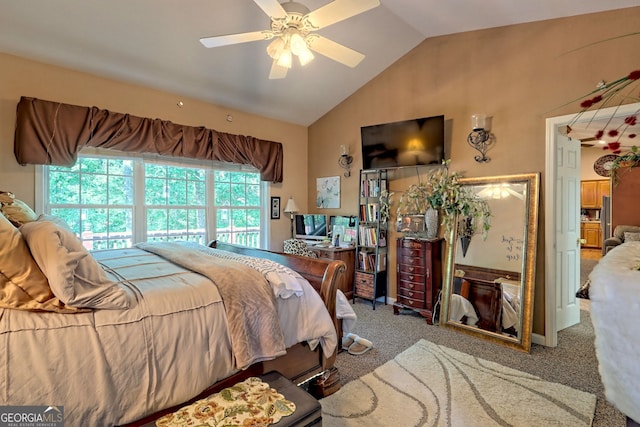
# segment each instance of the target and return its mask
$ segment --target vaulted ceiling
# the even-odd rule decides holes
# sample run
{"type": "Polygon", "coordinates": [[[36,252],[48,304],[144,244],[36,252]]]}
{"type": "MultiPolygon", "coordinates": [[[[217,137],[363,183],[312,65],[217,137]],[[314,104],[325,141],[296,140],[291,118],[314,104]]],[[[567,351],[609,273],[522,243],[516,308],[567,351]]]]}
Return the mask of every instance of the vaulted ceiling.
{"type": "MultiPolygon", "coordinates": [[[[270,20],[253,0],[0,0],[0,51],[97,75],[168,91],[180,96],[191,97],[223,106],[303,125],[310,125],[425,39],[430,37],[480,29],[637,6],[639,0],[539,0],[526,2],[509,0],[381,0],[381,6],[317,31],[321,35],[366,55],[365,59],[353,69],[320,55],[304,68],[295,63],[284,79],[268,80],[272,61],[266,52],[267,40],[207,49],[198,40],[203,37],[270,29],[270,20]]],[[[328,4],[328,0],[300,0],[310,11],[328,4]]]]}

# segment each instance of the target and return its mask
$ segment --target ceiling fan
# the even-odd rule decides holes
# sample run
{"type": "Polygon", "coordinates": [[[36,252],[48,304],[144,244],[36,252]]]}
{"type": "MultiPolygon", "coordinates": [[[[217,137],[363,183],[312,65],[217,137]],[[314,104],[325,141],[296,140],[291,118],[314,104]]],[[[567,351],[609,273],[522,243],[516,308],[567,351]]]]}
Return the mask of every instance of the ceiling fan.
{"type": "Polygon", "coordinates": [[[293,56],[297,57],[301,65],[306,65],[314,58],[313,51],[350,67],[356,67],[365,56],[361,53],[333,41],[315,33],[315,31],[346,19],[376,7],[380,4],[380,0],[335,0],[311,12],[304,4],[292,1],[281,4],[276,0],[252,0],[271,18],[271,29],[244,33],[200,38],[200,42],[206,47],[210,48],[261,40],[273,40],[267,47],[267,52],[273,60],[269,79],[280,79],[286,77],[287,71],[292,65],[293,56]]]}

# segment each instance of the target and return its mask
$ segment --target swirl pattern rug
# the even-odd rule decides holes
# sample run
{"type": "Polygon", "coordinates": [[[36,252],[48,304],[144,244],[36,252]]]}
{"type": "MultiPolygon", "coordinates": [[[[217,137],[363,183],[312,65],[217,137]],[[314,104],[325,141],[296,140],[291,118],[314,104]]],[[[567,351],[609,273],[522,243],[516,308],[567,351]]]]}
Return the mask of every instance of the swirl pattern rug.
{"type": "Polygon", "coordinates": [[[592,424],[597,396],[561,384],[548,382],[535,376],[488,361],[421,339],[414,345],[372,372],[343,386],[337,393],[321,400],[324,426],[441,426],[445,427],[488,426],[564,426],[588,426],[592,424]]]}

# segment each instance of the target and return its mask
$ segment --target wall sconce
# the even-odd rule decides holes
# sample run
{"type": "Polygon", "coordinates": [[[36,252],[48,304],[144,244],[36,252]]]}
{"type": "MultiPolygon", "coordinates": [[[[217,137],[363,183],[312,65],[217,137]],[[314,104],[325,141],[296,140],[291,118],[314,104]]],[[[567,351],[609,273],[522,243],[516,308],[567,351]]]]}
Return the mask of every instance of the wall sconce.
{"type": "Polygon", "coordinates": [[[338,162],[339,166],[345,169],[346,171],[344,174],[345,177],[350,177],[350,168],[353,161],[353,157],[348,153],[348,145],[340,145],[340,156],[338,162]]]}
{"type": "Polygon", "coordinates": [[[291,239],[295,238],[294,237],[294,219],[295,213],[299,212],[299,208],[291,196],[288,200],[287,204],[285,207],[284,212],[290,214],[291,228],[291,239]]]}
{"type": "Polygon", "coordinates": [[[474,158],[478,163],[489,162],[490,158],[486,156],[486,151],[493,141],[492,136],[486,125],[487,119],[486,115],[482,114],[475,114],[471,116],[472,124],[472,131],[468,136],[468,141],[469,145],[481,153],[481,156],[477,154],[474,158]]]}

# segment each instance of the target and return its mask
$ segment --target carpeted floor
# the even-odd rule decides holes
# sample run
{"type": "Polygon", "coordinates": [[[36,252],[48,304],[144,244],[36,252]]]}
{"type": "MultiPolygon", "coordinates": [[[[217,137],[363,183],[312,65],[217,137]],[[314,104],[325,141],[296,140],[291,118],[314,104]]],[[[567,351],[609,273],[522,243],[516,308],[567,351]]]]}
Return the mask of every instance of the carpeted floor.
{"type": "Polygon", "coordinates": [[[347,384],[335,394],[322,400],[323,423],[330,427],[382,426],[432,426],[436,427],[459,426],[572,427],[590,427],[594,413],[596,396],[558,383],[545,381],[535,376],[461,352],[422,339],[400,354],[368,374],[347,384]]]}
{"type": "Polygon", "coordinates": [[[335,364],[339,369],[343,384],[369,373],[422,339],[535,375],[547,381],[556,382],[596,395],[597,399],[593,427],[622,427],[626,425],[626,417],[605,400],[603,386],[600,379],[594,345],[594,332],[590,317],[588,300],[581,300],[581,323],[559,332],[558,337],[559,344],[555,349],[534,344],[529,354],[502,347],[449,329],[426,324],[424,318],[410,311],[397,315],[393,315],[392,305],[377,305],[373,311],[370,303],[358,299],[353,306],[358,316],[353,332],[372,341],[374,346],[371,350],[357,357],[341,351],[335,364]]]}
{"type": "Polygon", "coordinates": [[[598,260],[591,259],[581,258],[580,279],[580,285],[584,284],[593,268],[596,264],[597,264],[598,260]]]}

